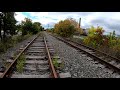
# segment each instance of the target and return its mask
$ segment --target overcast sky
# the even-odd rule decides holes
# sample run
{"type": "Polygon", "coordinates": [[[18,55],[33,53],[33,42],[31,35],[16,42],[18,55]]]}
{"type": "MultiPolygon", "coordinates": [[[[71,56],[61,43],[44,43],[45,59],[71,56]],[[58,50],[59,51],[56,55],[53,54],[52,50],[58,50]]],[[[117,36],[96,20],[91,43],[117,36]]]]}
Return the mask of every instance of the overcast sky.
{"type": "Polygon", "coordinates": [[[25,17],[27,17],[31,19],[32,19],[33,22],[39,22],[41,23],[43,27],[48,28],[48,24],[49,24],[49,28],[52,27],[54,27],[54,24],[69,17],[71,17],[75,19],[77,20],[75,21],[79,21],[80,16],[81,18],[81,27],[86,28],[88,28],[93,25],[94,26],[102,26],[104,29],[106,33],[112,32],[114,29],[116,32],[116,34],[120,35],[120,12],[16,12],[17,15],[15,16],[16,20],[20,22],[22,19],[23,21],[25,17]]]}

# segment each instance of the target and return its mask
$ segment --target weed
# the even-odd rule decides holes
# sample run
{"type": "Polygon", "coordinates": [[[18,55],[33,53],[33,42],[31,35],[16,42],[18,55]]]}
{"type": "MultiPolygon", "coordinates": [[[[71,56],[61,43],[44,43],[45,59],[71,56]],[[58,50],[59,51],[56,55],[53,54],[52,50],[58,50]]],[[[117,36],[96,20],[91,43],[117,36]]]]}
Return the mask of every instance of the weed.
{"type": "Polygon", "coordinates": [[[16,44],[26,39],[32,35],[28,34],[24,36],[13,36],[12,38],[10,37],[8,38],[7,36],[5,40],[6,41],[0,42],[0,54],[6,52],[8,48],[15,46],[16,44]]]}
{"type": "Polygon", "coordinates": [[[56,69],[60,69],[63,68],[64,64],[63,66],[63,61],[62,63],[58,63],[58,59],[59,58],[54,58],[57,57],[55,54],[53,61],[52,59],[53,63],[53,64],[56,69]]]}
{"type": "Polygon", "coordinates": [[[18,58],[16,67],[18,72],[21,73],[22,73],[24,64],[25,64],[25,60],[26,60],[24,55],[23,54],[18,58]]]}

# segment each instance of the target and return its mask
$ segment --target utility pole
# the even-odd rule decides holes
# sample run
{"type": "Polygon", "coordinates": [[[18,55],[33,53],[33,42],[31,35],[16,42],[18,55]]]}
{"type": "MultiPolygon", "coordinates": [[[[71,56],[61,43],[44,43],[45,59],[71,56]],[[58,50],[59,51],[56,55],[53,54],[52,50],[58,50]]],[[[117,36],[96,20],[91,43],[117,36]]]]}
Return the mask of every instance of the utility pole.
{"type": "Polygon", "coordinates": [[[48,25],[48,30],[49,28],[49,23],[48,25]]]}

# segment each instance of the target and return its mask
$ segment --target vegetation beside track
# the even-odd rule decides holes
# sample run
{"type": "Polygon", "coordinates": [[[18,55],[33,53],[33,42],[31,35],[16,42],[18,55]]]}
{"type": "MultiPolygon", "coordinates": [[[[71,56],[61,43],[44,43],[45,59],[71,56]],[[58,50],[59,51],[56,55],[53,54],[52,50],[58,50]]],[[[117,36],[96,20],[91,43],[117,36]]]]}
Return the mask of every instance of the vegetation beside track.
{"type": "Polygon", "coordinates": [[[57,69],[62,69],[64,66],[63,61],[62,63],[58,63],[58,58],[55,58],[59,56],[55,55],[54,54],[53,61],[52,59],[54,67],[57,69]]]}
{"type": "Polygon", "coordinates": [[[0,43],[0,54],[1,54],[7,51],[7,49],[14,46],[18,43],[26,39],[32,35],[28,34],[27,35],[21,36],[21,35],[19,36],[15,36],[7,38],[6,39],[5,41],[0,43]]]}
{"type": "Polygon", "coordinates": [[[78,39],[77,42],[79,42],[88,46],[96,49],[106,53],[110,55],[115,57],[120,58],[120,38],[116,37],[115,31],[111,32],[110,34],[106,35],[102,34],[106,31],[101,27],[98,27],[96,28],[92,26],[89,30],[88,32],[88,36],[86,36],[86,37],[82,39],[78,39]]]}
{"type": "Polygon", "coordinates": [[[26,59],[25,60],[25,55],[23,54],[18,58],[16,68],[19,73],[22,73],[23,71],[23,67],[25,63],[26,59]]]}
{"type": "Polygon", "coordinates": [[[41,23],[37,22],[32,22],[32,20],[28,18],[26,18],[21,22],[18,24],[16,19],[15,18],[16,13],[14,12],[0,12],[0,54],[1,54],[7,51],[8,48],[12,47],[19,42],[20,42],[26,39],[31,36],[31,35],[36,34],[44,29],[41,25],[41,23]]]}
{"type": "MultiPolygon", "coordinates": [[[[74,38],[75,33],[73,33],[82,29],[80,27],[79,29],[73,24],[75,23],[71,22],[71,19],[67,19],[63,21],[58,22],[60,23],[55,24],[54,28],[48,30],[48,32],[52,32],[54,34],[61,35],[59,36],[70,38],[70,39],[83,44],[88,46],[99,50],[115,57],[120,58],[120,38],[116,36],[116,35],[115,31],[108,33],[110,34],[104,35],[105,30],[101,27],[100,26],[96,27],[92,26],[92,27],[88,29],[88,35],[83,38],[74,38]],[[74,27],[70,28],[71,24],[74,27]]],[[[81,32],[79,32],[80,36],[83,36],[81,32]]],[[[75,22],[74,18],[73,21],[75,22]]]]}
{"type": "Polygon", "coordinates": [[[68,37],[72,36],[75,32],[77,32],[81,33],[82,32],[81,29],[78,28],[78,24],[76,20],[72,18],[67,18],[67,19],[59,21],[59,22],[55,24],[54,28],[53,28],[46,30],[49,32],[55,33],[63,37],[68,37]]]}

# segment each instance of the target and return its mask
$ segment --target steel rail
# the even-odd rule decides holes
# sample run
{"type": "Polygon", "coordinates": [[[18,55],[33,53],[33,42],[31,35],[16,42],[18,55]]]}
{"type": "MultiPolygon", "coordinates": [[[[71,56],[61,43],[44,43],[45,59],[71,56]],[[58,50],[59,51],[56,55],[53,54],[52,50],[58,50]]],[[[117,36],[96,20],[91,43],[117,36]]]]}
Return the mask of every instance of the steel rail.
{"type": "MultiPolygon", "coordinates": [[[[102,54],[112,58],[119,61],[120,63],[120,59],[110,55],[106,53],[99,50],[93,48],[85,45],[81,43],[76,42],[72,40],[64,38],[66,40],[77,44],[87,48],[98,52],[102,54]]],[[[50,35],[52,35],[51,33],[50,35]]]]}
{"type": "Polygon", "coordinates": [[[114,65],[113,65],[106,61],[88,52],[82,49],[78,46],[74,45],[77,44],[72,42],[71,44],[71,41],[68,41],[64,39],[57,37],[53,35],[52,36],[65,43],[66,43],[71,46],[77,49],[77,50],[81,50],[86,53],[90,56],[94,57],[95,58],[102,63],[106,64],[108,67],[112,68],[119,73],[120,73],[120,68],[119,68],[114,65]]]}
{"type": "Polygon", "coordinates": [[[9,77],[11,73],[14,68],[15,64],[16,66],[17,60],[24,52],[33,42],[39,35],[39,33],[26,47],[21,51],[13,61],[8,67],[5,71],[1,76],[0,78],[5,78],[9,77]]]}
{"type": "Polygon", "coordinates": [[[52,72],[52,74],[54,78],[58,78],[57,74],[53,65],[50,54],[47,44],[45,37],[44,36],[44,41],[47,53],[49,62],[52,72]]]}
{"type": "Polygon", "coordinates": [[[87,48],[98,52],[102,54],[112,58],[118,60],[120,63],[120,59],[119,59],[108,54],[99,50],[92,48],[83,44],[76,42],[72,40],[64,38],[67,40],[77,44],[83,46],[87,48]]]}

